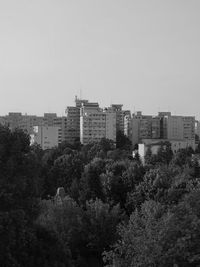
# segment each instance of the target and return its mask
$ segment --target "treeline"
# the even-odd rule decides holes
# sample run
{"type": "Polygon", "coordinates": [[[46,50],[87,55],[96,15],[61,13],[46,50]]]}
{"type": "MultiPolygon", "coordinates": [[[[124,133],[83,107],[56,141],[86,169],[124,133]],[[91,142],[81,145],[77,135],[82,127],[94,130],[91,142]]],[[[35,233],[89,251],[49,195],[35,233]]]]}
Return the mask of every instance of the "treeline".
{"type": "Polygon", "coordinates": [[[173,156],[169,143],[163,143],[156,156],[152,155],[149,150],[146,156],[144,167],[138,155],[133,159],[131,144],[127,138],[120,132],[117,136],[117,146],[110,140],[103,139],[98,143],[82,146],[78,141],[72,145],[63,143],[57,148],[44,151],[38,146],[30,146],[29,136],[19,130],[12,132],[7,128],[0,126],[0,267],[33,267],[37,266],[46,267],[79,267],[110,266],[114,267],[189,266],[200,266],[200,171],[198,157],[190,148],[181,150],[173,156]],[[59,200],[55,195],[58,187],[63,187],[67,194],[59,200]]]}

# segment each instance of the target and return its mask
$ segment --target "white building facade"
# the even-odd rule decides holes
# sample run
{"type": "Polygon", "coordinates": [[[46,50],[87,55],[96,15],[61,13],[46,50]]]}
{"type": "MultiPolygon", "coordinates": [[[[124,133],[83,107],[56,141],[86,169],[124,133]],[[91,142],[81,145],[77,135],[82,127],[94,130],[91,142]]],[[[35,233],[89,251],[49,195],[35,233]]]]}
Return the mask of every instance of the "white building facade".
{"type": "Polygon", "coordinates": [[[106,111],[108,110],[103,110],[100,108],[98,103],[83,103],[83,104],[80,110],[80,139],[81,143],[85,145],[92,142],[99,142],[102,138],[106,138],[112,140],[116,143],[116,112],[106,111]]]}

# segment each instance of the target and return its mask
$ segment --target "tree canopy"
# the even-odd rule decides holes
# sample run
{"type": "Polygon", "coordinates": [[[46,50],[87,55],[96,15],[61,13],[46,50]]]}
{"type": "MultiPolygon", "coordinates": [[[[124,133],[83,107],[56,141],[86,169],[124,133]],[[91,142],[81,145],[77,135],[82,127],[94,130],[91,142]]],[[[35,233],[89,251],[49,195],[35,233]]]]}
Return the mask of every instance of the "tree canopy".
{"type": "Polygon", "coordinates": [[[46,267],[76,267],[111,266],[120,267],[185,266],[200,266],[200,253],[199,249],[200,231],[200,171],[198,149],[194,152],[189,148],[181,150],[173,154],[169,143],[163,143],[157,155],[152,155],[151,150],[147,153],[144,166],[138,158],[133,159],[132,154],[132,144],[122,133],[118,133],[116,147],[112,141],[104,138],[99,142],[93,143],[83,146],[78,141],[73,144],[62,143],[57,147],[43,151],[38,145],[30,146],[29,135],[18,129],[11,131],[6,127],[0,127],[0,267],[33,267],[37,266],[46,267]],[[58,197],[59,186],[63,191],[63,197],[58,197]]]}

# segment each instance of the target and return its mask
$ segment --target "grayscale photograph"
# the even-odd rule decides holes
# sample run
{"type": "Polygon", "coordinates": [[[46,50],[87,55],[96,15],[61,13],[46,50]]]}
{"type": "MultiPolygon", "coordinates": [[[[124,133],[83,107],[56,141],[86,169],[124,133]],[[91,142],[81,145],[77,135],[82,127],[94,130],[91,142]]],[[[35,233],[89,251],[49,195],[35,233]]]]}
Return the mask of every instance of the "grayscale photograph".
{"type": "Polygon", "coordinates": [[[0,0],[0,267],[200,267],[200,103],[200,0],[0,0]]]}

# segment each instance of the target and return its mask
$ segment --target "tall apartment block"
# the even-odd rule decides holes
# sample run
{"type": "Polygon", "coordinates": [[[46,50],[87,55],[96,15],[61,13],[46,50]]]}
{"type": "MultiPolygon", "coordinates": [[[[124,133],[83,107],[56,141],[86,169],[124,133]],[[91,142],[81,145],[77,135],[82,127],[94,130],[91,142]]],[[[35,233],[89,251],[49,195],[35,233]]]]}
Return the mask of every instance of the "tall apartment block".
{"type": "Polygon", "coordinates": [[[75,106],[68,106],[65,111],[65,116],[66,114],[65,121],[65,126],[64,135],[65,135],[64,139],[67,143],[71,143],[72,145],[76,140],[80,141],[80,110],[82,106],[82,105],[87,104],[90,102],[87,100],[77,98],[77,95],[75,98],[75,106]]]}
{"type": "Polygon", "coordinates": [[[64,134],[65,134],[65,138],[64,138],[67,143],[71,143],[71,144],[75,142],[76,140],[80,140],[80,108],[78,107],[74,107],[70,106],[72,107],[67,107],[65,111],[66,117],[65,127],[64,134]]]}
{"type": "Polygon", "coordinates": [[[195,117],[191,116],[175,116],[170,114],[172,113],[168,113],[167,115],[162,116],[162,112],[161,114],[160,112],[158,116],[164,119],[164,130],[163,128],[164,135],[166,135],[168,140],[195,140],[195,117]]]}
{"type": "Polygon", "coordinates": [[[82,103],[82,106],[80,110],[80,140],[82,144],[87,144],[91,142],[97,142],[101,140],[102,138],[106,138],[111,140],[116,141],[116,112],[111,112],[111,110],[108,111],[107,109],[103,110],[100,108],[98,103],[92,103],[86,102],[88,103],[82,103]]]}
{"type": "MultiPolygon", "coordinates": [[[[143,115],[142,112],[138,111],[137,113],[133,114],[131,119],[125,123],[130,124],[127,126],[125,126],[130,128],[128,137],[132,142],[133,146],[134,145],[140,142],[141,139],[148,138],[152,138],[152,119],[154,122],[154,136],[155,136],[157,132],[156,129],[156,122],[157,121],[153,120],[153,117],[149,115],[143,115]]],[[[159,135],[158,138],[160,137],[159,135]]]]}
{"type": "Polygon", "coordinates": [[[121,131],[123,134],[127,129],[125,131],[125,124],[126,116],[131,116],[131,112],[128,110],[124,110],[122,109],[123,105],[121,104],[112,104],[110,107],[106,108],[107,112],[114,113],[116,114],[116,131],[121,131]]]}

